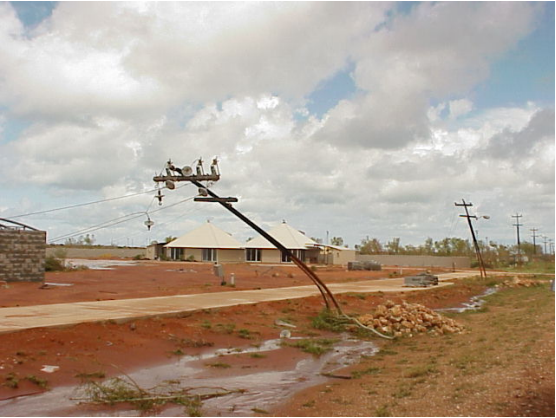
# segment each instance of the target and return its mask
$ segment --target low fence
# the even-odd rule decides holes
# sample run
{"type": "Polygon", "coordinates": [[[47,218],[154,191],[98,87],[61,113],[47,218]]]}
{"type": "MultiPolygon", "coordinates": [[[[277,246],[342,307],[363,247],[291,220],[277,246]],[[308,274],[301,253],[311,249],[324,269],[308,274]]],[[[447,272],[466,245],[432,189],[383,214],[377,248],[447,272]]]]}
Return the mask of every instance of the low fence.
{"type": "Polygon", "coordinates": [[[469,257],[430,256],[398,255],[366,255],[356,254],[356,261],[375,261],[383,265],[396,266],[427,267],[434,267],[457,268],[461,269],[470,268],[470,261],[469,257]]]}
{"type": "Polygon", "coordinates": [[[60,252],[64,253],[65,258],[83,258],[100,259],[104,258],[108,259],[113,258],[133,258],[137,256],[144,258],[146,254],[146,248],[121,248],[105,247],[83,248],[57,246],[55,247],[48,247],[46,250],[46,256],[58,256],[60,252]]]}

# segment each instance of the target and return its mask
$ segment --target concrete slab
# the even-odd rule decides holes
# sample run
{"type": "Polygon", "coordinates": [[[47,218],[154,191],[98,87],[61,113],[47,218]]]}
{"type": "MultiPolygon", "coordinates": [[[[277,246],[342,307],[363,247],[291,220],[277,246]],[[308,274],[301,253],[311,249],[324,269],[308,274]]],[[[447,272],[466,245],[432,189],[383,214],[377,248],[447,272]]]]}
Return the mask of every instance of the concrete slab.
{"type": "MultiPolygon", "coordinates": [[[[13,332],[33,328],[64,326],[82,323],[112,320],[121,321],[157,316],[166,316],[199,310],[289,299],[302,298],[319,295],[318,289],[313,285],[296,287],[197,294],[146,298],[83,302],[62,304],[39,305],[24,307],[0,308],[0,333],[13,332]]],[[[335,283],[327,285],[333,294],[355,292],[360,293],[414,291],[423,291],[427,288],[409,288],[403,287],[403,278],[397,278],[346,283],[335,283]]],[[[469,277],[470,273],[439,275],[440,281],[450,280],[454,278],[469,277]]],[[[451,283],[441,282],[439,286],[447,286],[451,283]]],[[[476,275],[475,271],[470,275],[476,275]]]]}

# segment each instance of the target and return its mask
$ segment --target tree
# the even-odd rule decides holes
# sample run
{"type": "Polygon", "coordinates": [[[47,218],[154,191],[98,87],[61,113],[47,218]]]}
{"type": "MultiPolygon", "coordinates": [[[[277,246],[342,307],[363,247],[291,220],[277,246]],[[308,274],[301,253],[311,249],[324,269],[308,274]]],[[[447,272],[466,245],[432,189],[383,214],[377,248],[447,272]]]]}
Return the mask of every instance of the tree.
{"type": "Polygon", "coordinates": [[[165,239],[165,243],[168,243],[176,239],[176,237],[171,236],[167,236],[165,239]]]}
{"type": "Polygon", "coordinates": [[[400,252],[400,238],[393,238],[392,240],[388,242],[385,246],[388,251],[389,254],[399,254],[400,252]]]}
{"type": "Polygon", "coordinates": [[[361,245],[355,247],[358,249],[361,254],[380,254],[384,251],[383,250],[382,246],[378,239],[375,238],[369,239],[368,238],[361,241],[361,245]]]}
{"type": "Polygon", "coordinates": [[[90,246],[94,244],[95,240],[95,239],[94,235],[90,236],[91,235],[87,234],[86,235],[83,239],[83,244],[86,245],[90,246]]]}
{"type": "Polygon", "coordinates": [[[339,237],[333,237],[331,240],[330,244],[334,246],[340,246],[340,247],[344,245],[344,241],[343,238],[339,237]]]}

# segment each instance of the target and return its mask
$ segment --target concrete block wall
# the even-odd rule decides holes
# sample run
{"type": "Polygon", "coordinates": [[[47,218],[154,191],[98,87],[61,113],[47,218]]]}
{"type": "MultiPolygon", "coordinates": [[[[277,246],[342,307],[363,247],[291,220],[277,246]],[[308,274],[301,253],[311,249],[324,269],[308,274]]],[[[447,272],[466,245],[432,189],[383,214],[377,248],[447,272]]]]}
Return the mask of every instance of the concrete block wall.
{"type": "Polygon", "coordinates": [[[14,229],[0,229],[0,281],[14,282],[15,281],[44,281],[45,262],[46,232],[42,231],[14,229]]]}
{"type": "Polygon", "coordinates": [[[392,266],[432,267],[459,268],[461,269],[470,268],[470,261],[469,257],[428,256],[404,255],[363,255],[359,254],[355,257],[357,261],[375,261],[383,265],[392,266]]]}

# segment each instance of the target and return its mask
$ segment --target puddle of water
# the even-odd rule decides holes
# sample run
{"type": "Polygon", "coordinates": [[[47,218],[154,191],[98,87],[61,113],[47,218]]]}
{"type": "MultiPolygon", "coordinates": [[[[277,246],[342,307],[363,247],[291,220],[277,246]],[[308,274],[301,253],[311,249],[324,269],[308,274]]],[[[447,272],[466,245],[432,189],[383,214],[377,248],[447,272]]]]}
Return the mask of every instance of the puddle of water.
{"type": "MultiPolygon", "coordinates": [[[[184,356],[174,363],[150,368],[131,373],[130,377],[142,387],[152,387],[169,380],[179,381],[183,387],[194,388],[207,388],[246,389],[245,393],[237,393],[205,401],[202,410],[204,416],[248,416],[254,414],[253,408],[266,409],[283,402],[300,390],[325,382],[327,378],[321,373],[330,373],[359,361],[362,356],[374,355],[379,349],[371,342],[350,339],[347,334],[342,336],[342,340],[335,345],[333,350],[318,357],[311,357],[299,360],[291,370],[253,372],[238,376],[208,376],[203,361],[244,353],[262,353],[281,349],[281,339],[268,340],[258,347],[243,347],[241,353],[236,349],[219,349],[208,351],[196,356],[184,356]]],[[[0,416],[140,416],[139,412],[135,410],[99,411],[76,408],[77,402],[71,399],[75,394],[75,387],[62,387],[39,395],[14,399],[0,402],[0,416]]],[[[183,416],[184,408],[180,406],[171,406],[163,410],[160,416],[183,416]]]]}
{"type": "Polygon", "coordinates": [[[466,311],[472,310],[476,310],[480,309],[485,302],[484,298],[497,292],[497,288],[487,288],[485,292],[480,295],[475,296],[471,297],[469,301],[464,303],[460,307],[448,308],[437,309],[434,311],[441,312],[453,312],[462,313],[466,311]]]}
{"type": "Polygon", "coordinates": [[[70,268],[73,267],[85,266],[86,267],[93,270],[113,270],[113,266],[133,266],[138,264],[134,261],[122,260],[100,260],[78,259],[66,259],[66,267],[70,268]]]}

